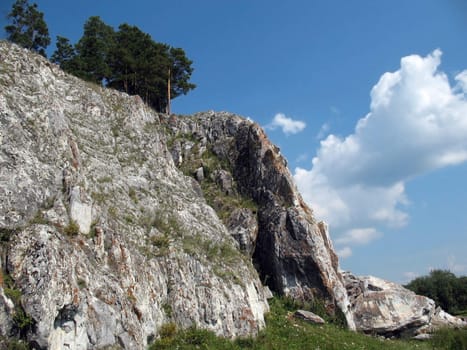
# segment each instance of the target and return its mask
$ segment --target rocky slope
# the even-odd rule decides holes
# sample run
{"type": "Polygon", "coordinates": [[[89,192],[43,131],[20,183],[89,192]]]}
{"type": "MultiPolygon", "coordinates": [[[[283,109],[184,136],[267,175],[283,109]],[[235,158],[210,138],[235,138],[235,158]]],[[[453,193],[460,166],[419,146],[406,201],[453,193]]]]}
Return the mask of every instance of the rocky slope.
{"type": "Polygon", "coordinates": [[[212,208],[208,206],[192,180],[177,169],[167,148],[164,122],[137,97],[131,97],[84,82],[67,75],[45,60],[13,45],[3,42],[0,46],[0,218],[2,265],[0,304],[1,336],[21,334],[38,347],[52,349],[96,349],[115,344],[127,349],[143,349],[164,323],[174,322],[181,327],[196,325],[229,337],[254,334],[264,326],[264,314],[268,309],[264,289],[250,260],[236,249],[235,242],[212,208]]]}
{"type": "Polygon", "coordinates": [[[268,310],[267,298],[271,290],[297,299],[323,302],[328,312],[341,314],[351,329],[371,330],[371,320],[379,322],[375,314],[364,324],[355,300],[362,300],[350,281],[339,272],[338,260],[332,246],[326,224],[316,220],[296,189],[284,158],[257,124],[232,114],[208,112],[190,116],[159,115],[147,107],[139,97],[132,97],[82,81],[66,74],[43,58],[5,42],[0,42],[0,261],[0,337],[21,336],[40,349],[102,349],[108,346],[127,349],[143,349],[158,334],[163,324],[174,322],[179,327],[198,326],[228,337],[255,335],[264,325],[264,315],[268,310]]]}

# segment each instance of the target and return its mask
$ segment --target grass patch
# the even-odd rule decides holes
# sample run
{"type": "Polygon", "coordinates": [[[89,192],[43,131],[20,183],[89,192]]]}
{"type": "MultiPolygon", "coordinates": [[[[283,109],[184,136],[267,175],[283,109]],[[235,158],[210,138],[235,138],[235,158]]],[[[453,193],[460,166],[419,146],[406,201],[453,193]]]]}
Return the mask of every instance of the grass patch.
{"type": "Polygon", "coordinates": [[[143,215],[140,219],[138,224],[142,225],[149,233],[153,227],[163,234],[169,236],[181,236],[183,232],[182,227],[180,223],[175,215],[169,213],[165,214],[164,211],[160,210],[152,214],[143,215]]]}
{"type": "Polygon", "coordinates": [[[461,329],[444,328],[435,332],[432,340],[431,341],[434,349],[449,350],[463,350],[467,349],[467,328],[461,329]]]}
{"type": "Polygon", "coordinates": [[[34,224],[40,224],[44,225],[48,224],[48,220],[45,218],[41,210],[38,210],[35,214],[33,218],[29,221],[29,224],[33,225],[34,224]]]}
{"type": "Polygon", "coordinates": [[[69,223],[64,229],[64,234],[68,236],[77,236],[79,233],[79,226],[75,220],[71,219],[70,219],[69,223]]]}
{"type": "Polygon", "coordinates": [[[169,252],[170,244],[170,240],[168,236],[164,233],[161,235],[150,236],[149,241],[151,245],[157,248],[157,254],[154,255],[157,256],[166,256],[169,252]]]}
{"type": "Polygon", "coordinates": [[[168,332],[159,332],[161,338],[149,346],[149,350],[164,349],[213,349],[220,350],[227,349],[231,350],[244,349],[275,349],[279,350],[286,349],[296,350],[311,349],[330,349],[339,350],[354,349],[377,350],[381,349],[406,350],[424,350],[433,349],[431,342],[408,341],[398,340],[382,340],[365,335],[349,331],[333,324],[317,325],[312,325],[292,317],[291,312],[296,310],[290,302],[282,298],[275,298],[270,301],[271,310],[266,319],[267,327],[255,338],[241,338],[232,341],[224,338],[216,337],[214,333],[193,327],[185,330],[174,331],[175,326],[168,332]]]}
{"type": "Polygon", "coordinates": [[[3,289],[5,296],[12,300],[15,307],[13,318],[14,328],[19,336],[25,335],[28,330],[33,326],[34,322],[31,316],[28,315],[23,308],[21,302],[21,298],[22,294],[20,290],[16,288],[13,280],[10,275],[4,273],[3,278],[3,289]]]}
{"type": "Polygon", "coordinates": [[[129,196],[135,204],[137,204],[139,200],[138,201],[138,197],[136,192],[134,188],[129,188],[128,194],[129,196]]]}

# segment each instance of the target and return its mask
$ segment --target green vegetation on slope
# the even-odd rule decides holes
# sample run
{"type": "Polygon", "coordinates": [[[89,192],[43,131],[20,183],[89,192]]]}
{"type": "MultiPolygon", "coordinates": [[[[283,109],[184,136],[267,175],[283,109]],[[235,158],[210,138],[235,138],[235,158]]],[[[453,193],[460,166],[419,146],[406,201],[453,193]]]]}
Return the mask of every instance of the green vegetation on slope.
{"type": "MultiPolygon", "coordinates": [[[[275,298],[270,301],[271,310],[266,319],[267,325],[266,329],[260,332],[256,338],[249,338],[237,339],[233,341],[217,337],[211,332],[204,330],[193,328],[177,331],[173,324],[166,325],[161,332],[161,338],[150,346],[149,350],[164,349],[214,349],[218,350],[227,349],[231,350],[244,349],[286,349],[290,350],[317,349],[333,349],[337,350],[354,349],[373,349],[416,350],[433,349],[431,342],[392,340],[379,339],[347,330],[334,324],[318,325],[312,325],[294,318],[291,313],[296,310],[289,301],[281,298],[275,298]]],[[[458,331],[451,334],[462,334],[458,331]]],[[[456,349],[454,346],[446,349],[456,349]]]]}

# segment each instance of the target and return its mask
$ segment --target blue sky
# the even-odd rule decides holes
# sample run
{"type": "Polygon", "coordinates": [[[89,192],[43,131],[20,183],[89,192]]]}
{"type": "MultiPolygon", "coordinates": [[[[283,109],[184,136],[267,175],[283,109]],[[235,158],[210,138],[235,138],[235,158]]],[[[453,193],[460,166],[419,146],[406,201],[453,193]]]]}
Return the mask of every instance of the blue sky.
{"type": "MultiPolygon", "coordinates": [[[[191,80],[199,86],[187,95],[174,100],[172,108],[175,113],[186,114],[207,110],[228,111],[252,118],[266,129],[271,139],[281,148],[304,196],[319,218],[328,221],[335,247],[341,257],[341,267],[359,274],[370,274],[400,282],[405,282],[434,268],[448,268],[458,274],[467,274],[467,143],[466,74],[461,74],[467,67],[467,3],[462,0],[375,0],[333,1],[220,0],[126,1],[121,0],[75,1],[37,0],[38,8],[44,12],[52,36],[61,35],[75,42],[81,37],[83,24],[89,16],[98,15],[107,23],[115,27],[124,22],[135,25],[152,35],[153,39],[184,49],[196,68],[191,80]]],[[[8,13],[13,1],[1,1],[0,8],[2,18],[8,13]]]]}

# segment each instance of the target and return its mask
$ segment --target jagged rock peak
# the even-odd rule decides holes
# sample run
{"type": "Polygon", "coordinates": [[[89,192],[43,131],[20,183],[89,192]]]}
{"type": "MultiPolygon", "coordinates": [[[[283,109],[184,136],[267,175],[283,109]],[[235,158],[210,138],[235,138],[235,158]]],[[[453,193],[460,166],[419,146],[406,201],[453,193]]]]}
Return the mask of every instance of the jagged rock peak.
{"type": "Polygon", "coordinates": [[[252,121],[227,113],[206,112],[189,117],[165,117],[171,137],[169,147],[175,163],[188,175],[198,177],[199,169],[205,169],[206,174],[199,182],[208,201],[220,214],[232,234],[237,240],[240,248],[244,247],[251,256],[259,270],[262,280],[278,293],[288,295],[296,299],[307,300],[319,298],[324,300],[329,312],[343,312],[349,328],[354,329],[353,318],[348,311],[350,307],[342,278],[339,272],[338,260],[329,237],[327,226],[324,222],[316,222],[311,210],[304,202],[295,185],[287,164],[278,147],[272,144],[261,127],[252,121]],[[244,207],[242,212],[230,205],[228,198],[245,198],[253,202],[255,208],[246,214],[244,207]],[[239,216],[243,216],[242,223],[248,222],[247,227],[237,224],[239,216]]]}

